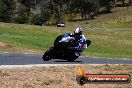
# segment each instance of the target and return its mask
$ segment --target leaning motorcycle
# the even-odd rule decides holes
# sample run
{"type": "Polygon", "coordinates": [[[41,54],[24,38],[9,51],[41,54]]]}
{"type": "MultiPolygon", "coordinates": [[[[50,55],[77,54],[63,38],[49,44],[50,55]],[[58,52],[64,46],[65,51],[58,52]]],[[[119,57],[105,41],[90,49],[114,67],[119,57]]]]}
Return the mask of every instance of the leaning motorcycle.
{"type": "MultiPolygon", "coordinates": [[[[73,39],[68,40],[64,42],[60,42],[61,40],[69,36],[66,34],[63,35],[61,35],[56,38],[54,42],[54,46],[50,48],[50,49],[45,52],[42,58],[44,61],[48,61],[52,59],[61,59],[66,60],[70,62],[72,62],[78,58],[81,54],[83,51],[82,49],[76,49],[73,47],[78,46],[78,42],[77,42],[73,39]]],[[[88,40],[86,42],[88,47],[91,43],[91,42],[92,41],[88,40]]]]}

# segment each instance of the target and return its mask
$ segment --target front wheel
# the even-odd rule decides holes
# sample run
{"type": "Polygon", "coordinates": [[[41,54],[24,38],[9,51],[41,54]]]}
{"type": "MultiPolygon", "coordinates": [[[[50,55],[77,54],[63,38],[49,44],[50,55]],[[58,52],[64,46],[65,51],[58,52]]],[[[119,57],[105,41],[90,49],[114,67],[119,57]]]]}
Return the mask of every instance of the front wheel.
{"type": "Polygon", "coordinates": [[[73,60],[76,60],[80,55],[80,53],[76,52],[74,54],[70,55],[68,60],[66,61],[73,62],[75,61],[73,60]]]}
{"type": "Polygon", "coordinates": [[[70,58],[66,61],[70,62],[74,62],[75,59],[76,61],[76,58],[70,58]]]}
{"type": "Polygon", "coordinates": [[[52,57],[49,52],[50,51],[46,51],[43,56],[42,58],[44,61],[48,61],[52,59],[52,57]]]}
{"type": "Polygon", "coordinates": [[[66,61],[70,62],[74,62],[78,57],[71,57],[66,61]]]}

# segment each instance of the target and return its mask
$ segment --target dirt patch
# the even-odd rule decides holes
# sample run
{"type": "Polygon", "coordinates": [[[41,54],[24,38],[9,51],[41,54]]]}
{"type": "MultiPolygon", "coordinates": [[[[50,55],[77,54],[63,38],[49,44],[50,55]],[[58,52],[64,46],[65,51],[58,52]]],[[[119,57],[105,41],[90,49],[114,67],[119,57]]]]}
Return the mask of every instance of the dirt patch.
{"type": "Polygon", "coordinates": [[[106,36],[102,35],[89,35],[90,38],[102,40],[109,40],[111,37],[106,36]]]}
{"type": "MultiPolygon", "coordinates": [[[[35,88],[131,88],[132,84],[132,82],[129,84],[87,84],[83,86],[78,85],[76,81],[76,77],[77,69],[79,67],[73,66],[53,66],[51,67],[41,67],[25,68],[21,69],[23,68],[5,69],[0,69],[0,88],[35,88]]],[[[88,72],[86,73],[95,74],[128,74],[132,75],[132,65],[111,65],[105,64],[107,65],[83,65],[83,68],[88,72]]]]}
{"type": "Polygon", "coordinates": [[[43,54],[45,51],[40,50],[30,49],[25,48],[15,47],[14,50],[19,53],[24,53],[37,54],[43,54]]]}
{"type": "Polygon", "coordinates": [[[29,49],[21,47],[14,46],[1,41],[0,42],[0,50],[3,51],[3,50],[6,51],[11,52],[15,52],[13,51],[20,53],[25,53],[38,54],[43,54],[44,52],[44,51],[32,49],[29,49]]]}
{"type": "Polygon", "coordinates": [[[121,44],[132,45],[132,41],[128,40],[118,40],[118,43],[121,44]]]}
{"type": "Polygon", "coordinates": [[[0,47],[2,48],[9,47],[13,47],[10,45],[0,41],[0,47]]]}

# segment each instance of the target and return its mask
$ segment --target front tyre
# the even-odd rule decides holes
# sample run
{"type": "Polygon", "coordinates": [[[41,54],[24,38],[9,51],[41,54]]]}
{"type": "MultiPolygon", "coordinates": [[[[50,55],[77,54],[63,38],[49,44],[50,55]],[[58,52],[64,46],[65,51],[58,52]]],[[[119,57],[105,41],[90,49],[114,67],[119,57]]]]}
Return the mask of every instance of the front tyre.
{"type": "Polygon", "coordinates": [[[74,62],[80,55],[76,56],[77,55],[71,55],[70,57],[69,55],[69,59],[67,56],[68,60],[66,61],[70,62],[74,62]]]}
{"type": "Polygon", "coordinates": [[[76,52],[75,52],[70,55],[69,56],[68,58],[67,56],[68,60],[66,61],[70,62],[74,62],[80,55],[80,53],[76,52]]]}
{"type": "Polygon", "coordinates": [[[75,59],[76,61],[76,58],[71,58],[66,61],[70,62],[74,62],[75,59]]]}
{"type": "Polygon", "coordinates": [[[42,58],[44,61],[48,61],[52,59],[52,57],[49,52],[50,51],[46,51],[43,56],[42,58]]]}

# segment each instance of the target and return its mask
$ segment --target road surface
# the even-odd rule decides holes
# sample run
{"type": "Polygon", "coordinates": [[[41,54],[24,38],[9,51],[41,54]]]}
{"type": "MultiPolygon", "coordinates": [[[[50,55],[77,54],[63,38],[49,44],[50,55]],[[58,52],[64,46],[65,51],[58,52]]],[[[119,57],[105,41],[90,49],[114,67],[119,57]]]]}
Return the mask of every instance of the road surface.
{"type": "Polygon", "coordinates": [[[40,64],[132,64],[132,60],[127,60],[115,59],[99,58],[79,58],[73,62],[68,62],[64,60],[58,59],[54,59],[49,61],[45,61],[45,63],[42,59],[42,55],[27,54],[13,53],[0,53],[0,66],[3,65],[25,65],[40,64]]]}

